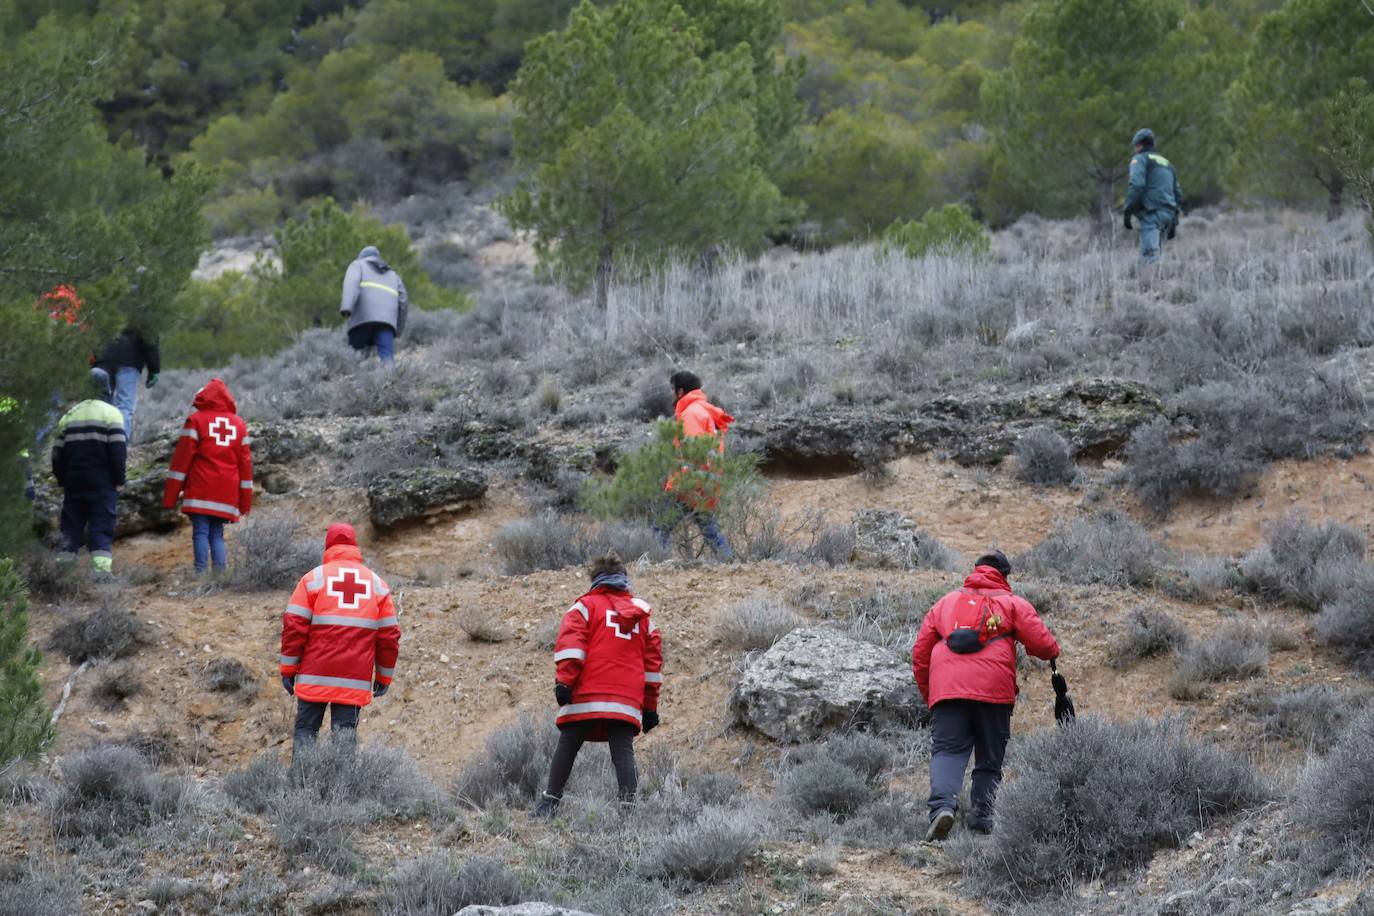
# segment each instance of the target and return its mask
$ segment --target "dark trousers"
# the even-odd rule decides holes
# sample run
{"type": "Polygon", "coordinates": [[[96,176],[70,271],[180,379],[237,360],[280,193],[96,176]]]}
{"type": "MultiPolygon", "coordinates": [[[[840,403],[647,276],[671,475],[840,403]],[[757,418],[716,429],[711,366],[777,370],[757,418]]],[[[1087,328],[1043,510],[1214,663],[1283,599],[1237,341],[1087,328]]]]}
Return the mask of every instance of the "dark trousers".
{"type": "Polygon", "coordinates": [[[108,559],[111,555],[116,524],[117,502],[117,491],[114,487],[91,491],[65,490],[59,524],[62,553],[76,554],[84,544],[88,544],[92,557],[108,559]]]}
{"type": "Polygon", "coordinates": [[[322,725],[326,709],[330,710],[331,732],[344,732],[336,737],[355,742],[361,707],[336,703],[313,702],[299,699],[293,737],[293,755],[298,753],[304,748],[312,747],[322,725]]]}
{"type": "Polygon", "coordinates": [[[574,722],[562,727],[558,744],[551,762],[546,794],[560,799],[571,773],[574,762],[581,748],[595,728],[601,727],[606,730],[612,763],[615,770],[620,800],[633,801],[637,788],[637,773],[633,751],[633,739],[638,730],[632,725],[625,722],[607,720],[574,722]]]}
{"type": "Polygon", "coordinates": [[[726,560],[734,559],[733,551],[720,528],[714,515],[689,510],[682,517],[667,523],[655,524],[653,529],[661,546],[666,549],[671,546],[671,536],[683,519],[690,518],[697,526],[708,545],[719,558],[726,560]]]}
{"type": "Polygon", "coordinates": [[[1009,737],[1013,705],[955,699],[938,702],[931,711],[932,751],[930,770],[931,791],[928,802],[932,816],[941,809],[957,810],[964,775],[971,752],[974,758],[971,793],[973,820],[987,822],[991,819],[997,790],[1001,782],[1002,766],[1009,737]]]}

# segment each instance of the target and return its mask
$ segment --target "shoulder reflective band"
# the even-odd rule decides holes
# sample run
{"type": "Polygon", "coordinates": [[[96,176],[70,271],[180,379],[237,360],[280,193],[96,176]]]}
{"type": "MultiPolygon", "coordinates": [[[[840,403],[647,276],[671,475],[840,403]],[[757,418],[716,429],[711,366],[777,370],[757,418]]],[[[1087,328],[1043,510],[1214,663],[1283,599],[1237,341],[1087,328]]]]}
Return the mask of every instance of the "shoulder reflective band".
{"type": "Polygon", "coordinates": [[[570,609],[570,611],[576,611],[582,616],[584,620],[589,620],[589,612],[586,606],[579,599],[570,609]]]}
{"type": "Polygon", "coordinates": [[[359,287],[377,289],[382,290],[395,296],[399,297],[399,291],[383,284],[372,281],[362,281],[359,287]]]}

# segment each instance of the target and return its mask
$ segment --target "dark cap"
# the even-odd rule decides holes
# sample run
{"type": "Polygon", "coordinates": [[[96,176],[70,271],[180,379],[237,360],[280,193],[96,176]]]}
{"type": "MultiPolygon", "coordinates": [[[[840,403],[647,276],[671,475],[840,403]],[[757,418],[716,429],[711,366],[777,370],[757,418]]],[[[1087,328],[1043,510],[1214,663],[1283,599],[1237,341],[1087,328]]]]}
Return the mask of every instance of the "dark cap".
{"type": "Polygon", "coordinates": [[[979,557],[975,562],[975,566],[987,566],[995,569],[1004,577],[1010,576],[1011,570],[1011,565],[1004,553],[999,550],[994,550],[979,557]]]}

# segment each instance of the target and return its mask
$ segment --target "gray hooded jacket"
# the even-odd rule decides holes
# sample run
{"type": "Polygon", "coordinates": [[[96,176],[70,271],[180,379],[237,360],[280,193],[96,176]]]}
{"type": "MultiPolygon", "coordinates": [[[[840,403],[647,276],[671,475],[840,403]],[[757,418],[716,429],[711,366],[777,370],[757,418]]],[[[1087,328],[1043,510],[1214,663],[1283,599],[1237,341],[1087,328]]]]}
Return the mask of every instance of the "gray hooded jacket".
{"type": "Polygon", "coordinates": [[[346,317],[348,331],[364,323],[381,323],[391,326],[398,336],[403,333],[408,311],[408,298],[405,286],[399,275],[384,261],[375,247],[367,246],[360,253],[357,259],[348,267],[343,283],[340,313],[346,317]]]}

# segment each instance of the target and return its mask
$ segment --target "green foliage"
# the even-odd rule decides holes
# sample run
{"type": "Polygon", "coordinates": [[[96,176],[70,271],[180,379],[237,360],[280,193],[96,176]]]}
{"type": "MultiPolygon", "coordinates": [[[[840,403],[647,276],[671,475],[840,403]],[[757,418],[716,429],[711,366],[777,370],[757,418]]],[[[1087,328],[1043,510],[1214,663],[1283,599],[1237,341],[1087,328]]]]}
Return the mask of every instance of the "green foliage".
{"type": "Polygon", "coordinates": [[[884,234],[885,241],[902,249],[909,257],[920,257],[929,254],[945,254],[958,253],[981,257],[990,253],[991,241],[985,229],[973,217],[969,208],[960,204],[946,204],[941,208],[928,210],[920,220],[893,223],[884,234]]]}
{"type": "Polygon", "coordinates": [[[804,132],[807,151],[805,162],[789,176],[787,190],[805,201],[809,216],[819,223],[821,238],[836,240],[867,236],[900,219],[913,217],[929,205],[932,157],[913,124],[869,104],[855,109],[837,108],[804,132]]]}
{"type": "Polygon", "coordinates": [[[1370,235],[1370,243],[1374,246],[1374,202],[1374,92],[1364,80],[1350,80],[1345,89],[1322,102],[1321,119],[1323,127],[1323,141],[1319,148],[1322,154],[1329,157],[1348,188],[1357,196],[1366,214],[1366,225],[1370,235]]]}
{"type": "Polygon", "coordinates": [[[0,32],[0,81],[6,88],[0,111],[6,128],[0,136],[0,260],[0,395],[10,406],[0,417],[0,474],[6,485],[0,493],[0,550],[11,551],[27,530],[19,495],[17,454],[33,447],[32,434],[51,407],[53,397],[77,391],[88,354],[130,322],[156,331],[169,324],[175,297],[197,261],[205,236],[199,209],[208,183],[196,170],[185,170],[169,180],[145,165],[142,154],[110,144],[99,124],[95,103],[107,97],[111,62],[125,35],[125,27],[103,19],[86,26],[48,16],[27,32],[0,32]],[[51,321],[39,297],[59,283],[73,284],[84,301],[82,328],[51,321]]]}
{"type": "Polygon", "coordinates": [[[1216,110],[1224,78],[1206,34],[1190,25],[1188,13],[1181,0],[1054,0],[1032,6],[1006,69],[989,78],[983,87],[984,112],[997,134],[997,145],[1010,183],[1025,190],[1036,208],[1044,213],[1090,212],[1102,219],[1116,205],[1131,155],[1130,139],[1137,127],[1150,126],[1171,158],[1185,170],[1193,160],[1202,161],[1222,120],[1216,110]]]}
{"type": "Polygon", "coordinates": [[[503,206],[512,223],[537,230],[539,255],[576,283],[596,277],[598,302],[604,306],[610,274],[618,266],[675,252],[699,252],[717,244],[751,248],[781,223],[788,209],[768,173],[761,141],[758,85],[750,45],[717,51],[703,36],[701,26],[666,0],[625,0],[604,11],[585,1],[573,14],[567,29],[532,42],[512,91],[517,111],[513,127],[516,163],[528,172],[503,206]]]}
{"type": "Polygon", "coordinates": [[[274,96],[261,113],[248,116],[228,114],[215,120],[191,145],[190,159],[217,170],[223,198],[212,211],[217,233],[258,231],[273,224],[295,204],[331,196],[348,202],[363,197],[393,197],[411,193],[425,183],[465,177],[482,164],[501,158],[509,149],[505,104],[480,87],[459,87],[447,79],[441,57],[429,51],[413,50],[392,54],[364,44],[328,53],[315,68],[296,67],[287,78],[288,88],[274,96]]]}
{"type": "Polygon", "coordinates": [[[52,732],[48,710],[44,707],[41,685],[37,675],[41,654],[28,643],[27,593],[11,559],[0,559],[0,766],[16,758],[36,755],[50,740],[52,732]]]}
{"type": "Polygon", "coordinates": [[[280,264],[261,259],[247,276],[232,271],[210,281],[194,281],[185,288],[178,302],[184,318],[170,337],[168,349],[178,365],[219,366],[235,355],[252,356],[275,352],[305,328],[337,325],[341,320],[338,311],[341,286],[346,269],[363,247],[374,244],[405,281],[412,308],[461,310],[470,307],[470,299],[463,293],[439,287],[426,274],[403,226],[386,226],[360,206],[347,212],[332,199],[324,199],[299,220],[290,220],[275,233],[280,264]]]}
{"type": "Polygon", "coordinates": [[[1236,188],[1279,199],[1303,199],[1312,179],[1326,191],[1332,216],[1341,211],[1345,180],[1337,163],[1322,150],[1328,135],[1323,122],[1328,113],[1325,100],[1349,88],[1351,79],[1367,84],[1374,69],[1374,18],[1360,3],[1341,0],[1288,0],[1281,9],[1263,17],[1242,71],[1228,99],[1239,137],[1233,160],[1233,180],[1236,188]]]}
{"type": "Polygon", "coordinates": [[[702,512],[723,511],[735,496],[748,490],[758,479],[757,456],[750,453],[718,453],[719,441],[715,436],[684,437],[680,421],[663,420],[657,423],[653,440],[623,459],[610,480],[590,480],[582,493],[582,503],[585,509],[599,518],[644,521],[658,527],[672,527],[692,507],[702,512]],[[674,492],[664,491],[665,484],[672,477],[674,492]],[[719,505],[708,505],[718,495],[719,505]]]}

